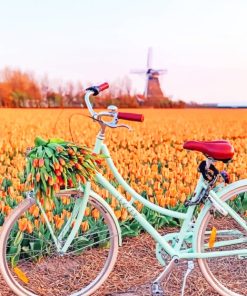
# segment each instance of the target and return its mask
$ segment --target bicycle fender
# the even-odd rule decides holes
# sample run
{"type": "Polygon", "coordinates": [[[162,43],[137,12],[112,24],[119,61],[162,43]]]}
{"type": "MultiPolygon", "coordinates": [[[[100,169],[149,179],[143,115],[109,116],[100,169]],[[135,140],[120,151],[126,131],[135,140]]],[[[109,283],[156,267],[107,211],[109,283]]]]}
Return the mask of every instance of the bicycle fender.
{"type": "MultiPolygon", "coordinates": [[[[201,224],[205,216],[210,208],[211,208],[212,204],[210,201],[207,201],[205,205],[199,215],[196,221],[194,228],[194,233],[192,245],[193,251],[196,252],[196,244],[198,235],[198,231],[201,224]]],[[[224,187],[219,191],[218,190],[217,194],[220,199],[226,194],[231,191],[236,189],[240,187],[247,186],[247,179],[243,179],[230,184],[224,187]]]]}

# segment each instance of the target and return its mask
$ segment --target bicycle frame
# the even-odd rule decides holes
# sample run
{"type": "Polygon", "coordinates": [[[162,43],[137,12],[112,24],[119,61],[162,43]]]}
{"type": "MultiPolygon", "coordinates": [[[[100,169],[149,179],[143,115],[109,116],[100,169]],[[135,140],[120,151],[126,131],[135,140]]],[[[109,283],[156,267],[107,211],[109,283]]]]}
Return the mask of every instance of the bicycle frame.
{"type": "MultiPolygon", "coordinates": [[[[203,216],[213,203],[216,209],[220,209],[231,216],[247,231],[246,222],[233,210],[224,202],[220,199],[224,192],[224,189],[218,191],[217,193],[211,190],[209,194],[210,201],[208,200],[198,218],[196,222],[193,222],[196,205],[189,206],[187,212],[183,213],[163,208],[145,199],[132,188],[127,183],[120,174],[114,164],[106,145],[103,143],[104,139],[104,127],[97,136],[93,152],[97,154],[102,153],[107,156],[106,160],[107,164],[118,182],[132,197],[128,202],[100,173],[96,173],[96,179],[99,184],[107,190],[110,194],[116,198],[123,207],[127,209],[134,219],[138,221],[140,224],[154,239],[171,257],[177,256],[179,258],[189,259],[194,258],[205,258],[236,255],[247,255],[247,250],[220,251],[201,253],[195,252],[196,248],[196,244],[197,232],[203,216]],[[169,234],[165,236],[160,235],[156,229],[138,212],[132,204],[136,200],[140,201],[143,205],[160,214],[182,220],[183,222],[180,231],[175,235],[176,241],[174,246],[168,243],[175,234],[169,234]],[[192,244],[191,248],[182,249],[183,243],[191,237],[192,244]]],[[[54,233],[48,219],[45,219],[55,244],[61,253],[65,253],[69,247],[77,232],[84,215],[84,212],[90,195],[96,195],[91,189],[91,183],[87,182],[85,186],[79,185],[78,190],[84,193],[83,199],[77,199],[72,214],[56,240],[54,233]],[[63,245],[60,244],[67,233],[73,220],[75,220],[75,224],[63,245]]],[[[196,200],[201,192],[203,188],[207,189],[207,185],[201,174],[193,195],[192,200],[196,200]]],[[[233,245],[239,243],[241,239],[232,240],[217,242],[215,246],[222,246],[233,245]]],[[[247,179],[234,183],[224,188],[239,188],[239,182],[247,186],[247,179]]],[[[89,94],[85,99],[89,100],[89,94]]],[[[120,228],[117,222],[118,228],[120,233],[120,228]]],[[[41,210],[45,217],[45,212],[41,210]]],[[[242,239],[245,243],[247,239],[242,239]]],[[[93,108],[91,114],[94,114],[93,108]]],[[[108,211],[112,211],[110,207],[108,211]]],[[[121,238],[119,240],[121,245],[121,238]]],[[[63,192],[66,194],[66,190],[63,192]]]]}
{"type": "MultiPolygon", "coordinates": [[[[94,153],[102,153],[107,156],[106,161],[114,176],[118,182],[132,197],[130,201],[126,200],[115,187],[110,184],[100,173],[96,173],[96,178],[97,182],[116,198],[123,207],[127,209],[134,219],[138,221],[142,226],[153,238],[171,257],[175,256],[182,259],[203,258],[219,257],[223,256],[240,255],[247,255],[247,250],[220,251],[201,253],[195,252],[196,236],[198,228],[204,215],[211,205],[211,202],[207,202],[195,223],[193,221],[194,214],[196,206],[190,206],[185,214],[183,213],[167,209],[154,204],[143,197],[130,187],[120,174],[114,164],[106,145],[103,143],[104,137],[100,133],[97,137],[94,149],[94,153]],[[156,229],[138,212],[132,204],[136,200],[140,201],[145,206],[154,211],[163,215],[183,220],[180,232],[175,234],[176,242],[174,247],[168,243],[174,235],[174,234],[169,234],[165,236],[160,235],[156,229]],[[192,238],[192,247],[185,250],[181,249],[184,243],[188,238],[192,238]]],[[[61,253],[65,253],[73,240],[80,226],[88,200],[90,195],[96,195],[91,189],[91,183],[87,182],[85,186],[79,185],[78,191],[83,192],[83,198],[77,199],[71,216],[68,220],[65,226],[56,240],[54,233],[44,211],[40,207],[52,236],[54,242],[61,253]],[[70,227],[72,220],[75,220],[75,224],[63,245],[60,244],[70,227]]],[[[216,193],[212,189],[210,192],[210,199],[219,205],[229,214],[247,231],[247,227],[244,220],[224,202],[219,199],[223,195],[227,187],[237,188],[242,184],[247,186],[247,180],[235,182],[216,193]]],[[[192,197],[196,200],[202,189],[207,186],[201,174],[192,197]]],[[[215,244],[217,247],[237,244],[241,242],[247,242],[247,238],[224,241],[215,244]]],[[[63,194],[70,191],[64,189],[63,194]]]]}
{"type": "MultiPolygon", "coordinates": [[[[123,207],[127,209],[134,219],[138,221],[142,226],[153,238],[171,257],[175,257],[183,259],[206,258],[239,255],[247,255],[247,250],[218,251],[202,253],[195,252],[196,239],[197,235],[197,231],[204,215],[211,206],[211,202],[207,202],[195,223],[193,221],[194,214],[196,206],[194,205],[189,207],[186,213],[183,213],[167,209],[154,204],[143,197],[130,187],[120,174],[114,164],[106,145],[103,143],[104,137],[100,133],[97,137],[94,149],[94,153],[103,153],[107,156],[106,161],[118,183],[132,196],[131,200],[127,201],[114,186],[111,185],[100,173],[96,173],[96,179],[101,186],[105,188],[108,192],[116,198],[123,207]],[[138,212],[132,204],[136,200],[140,201],[145,206],[154,211],[163,215],[183,220],[180,232],[173,234],[168,234],[165,236],[160,235],[156,229],[138,212]],[[187,249],[181,249],[185,241],[191,238],[192,243],[192,247],[187,249]],[[174,238],[174,234],[176,239],[175,245],[171,246],[168,242],[174,238]]],[[[91,183],[87,182],[85,186],[80,185],[76,191],[83,192],[83,198],[77,199],[72,213],[65,226],[57,238],[55,236],[52,228],[40,203],[38,203],[50,231],[53,240],[58,249],[61,253],[65,253],[73,240],[80,226],[82,220],[84,216],[84,212],[90,195],[96,195],[91,189],[91,183]],[[68,231],[73,220],[75,220],[75,224],[63,245],[60,244],[68,231]]],[[[223,201],[220,198],[226,191],[229,186],[232,189],[237,188],[241,185],[247,185],[247,180],[243,180],[231,184],[218,192],[210,191],[210,199],[219,205],[229,214],[247,231],[247,227],[245,221],[223,201]]],[[[202,189],[207,186],[201,174],[192,199],[196,200],[202,189]]],[[[232,245],[242,242],[247,242],[246,238],[240,239],[222,241],[215,244],[216,247],[232,245]]],[[[66,194],[66,192],[71,192],[71,190],[64,190],[62,194],[66,194]]],[[[120,233],[120,228],[116,220],[116,225],[118,225],[118,230],[120,233]]],[[[121,237],[119,240],[121,246],[121,237]]],[[[110,206],[108,211],[111,211],[110,206]]]]}

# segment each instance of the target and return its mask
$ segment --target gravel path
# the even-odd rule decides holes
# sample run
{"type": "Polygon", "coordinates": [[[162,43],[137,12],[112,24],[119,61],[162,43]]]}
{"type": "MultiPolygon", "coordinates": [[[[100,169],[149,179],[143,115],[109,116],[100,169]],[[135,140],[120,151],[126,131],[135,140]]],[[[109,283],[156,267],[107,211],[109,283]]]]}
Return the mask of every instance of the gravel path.
{"type": "MultiPolygon", "coordinates": [[[[155,258],[155,243],[148,234],[144,233],[138,237],[125,239],[124,243],[120,250],[117,263],[114,270],[111,274],[107,281],[94,295],[97,296],[135,296],[150,296],[150,283],[162,270],[162,268],[155,258]]],[[[196,296],[205,295],[212,296],[220,295],[215,293],[202,276],[198,267],[196,267],[189,277],[187,283],[185,295],[196,296]]],[[[179,296],[181,291],[183,274],[187,268],[186,262],[182,262],[178,266],[172,273],[169,278],[164,284],[165,295],[179,296]]],[[[0,277],[0,296],[11,296],[15,294],[9,290],[1,276],[0,277]]]]}

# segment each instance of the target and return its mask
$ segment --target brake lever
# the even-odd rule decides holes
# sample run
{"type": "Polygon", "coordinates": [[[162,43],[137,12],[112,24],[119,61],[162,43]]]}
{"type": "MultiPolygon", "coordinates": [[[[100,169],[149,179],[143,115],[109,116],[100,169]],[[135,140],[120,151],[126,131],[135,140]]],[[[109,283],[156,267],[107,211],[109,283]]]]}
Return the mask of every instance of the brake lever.
{"type": "Polygon", "coordinates": [[[126,128],[130,131],[134,131],[133,130],[130,126],[124,124],[121,124],[116,126],[117,127],[121,127],[126,128]]]}
{"type": "Polygon", "coordinates": [[[95,117],[97,117],[97,113],[96,116],[89,116],[85,115],[85,116],[90,118],[93,119],[93,120],[105,125],[111,128],[116,128],[121,127],[126,128],[130,131],[134,131],[133,130],[130,126],[123,124],[119,124],[119,125],[115,122],[105,122],[95,117]]]}
{"type": "Polygon", "coordinates": [[[112,128],[116,128],[121,127],[126,128],[131,131],[132,131],[132,128],[130,126],[123,124],[117,124],[114,122],[103,122],[104,124],[105,125],[112,128]]]}

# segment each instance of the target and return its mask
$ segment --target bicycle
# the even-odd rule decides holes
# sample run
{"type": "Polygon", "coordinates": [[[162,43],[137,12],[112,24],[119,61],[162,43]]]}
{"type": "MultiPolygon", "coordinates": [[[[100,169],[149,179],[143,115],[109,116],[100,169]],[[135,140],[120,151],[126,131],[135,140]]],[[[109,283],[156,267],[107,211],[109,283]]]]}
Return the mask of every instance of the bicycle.
{"type": "MultiPolygon", "coordinates": [[[[234,150],[230,143],[224,140],[207,142],[186,141],[184,145],[184,149],[200,151],[206,156],[206,160],[202,161],[198,168],[200,176],[193,195],[184,204],[188,208],[186,213],[173,211],[150,202],[132,189],[119,173],[112,160],[110,154],[104,141],[106,128],[130,127],[124,124],[118,124],[119,119],[142,122],[144,118],[141,114],[135,114],[119,112],[116,106],[109,106],[107,111],[96,113],[90,102],[90,95],[95,96],[108,87],[108,83],[88,88],[85,95],[85,102],[92,119],[100,125],[100,131],[97,136],[93,152],[107,155],[106,161],[118,183],[131,195],[131,199],[127,201],[115,187],[98,172],[96,174],[96,181],[111,194],[142,226],[153,238],[157,242],[156,255],[159,262],[165,267],[164,257],[169,255],[171,260],[162,273],[152,282],[150,295],[164,295],[161,285],[162,280],[168,275],[181,259],[188,259],[188,269],[184,279],[183,292],[187,276],[193,268],[193,260],[197,260],[202,273],[210,285],[221,295],[226,296],[247,295],[247,268],[246,264],[247,254],[247,223],[245,210],[236,207],[237,200],[247,201],[247,179],[229,184],[228,176],[225,171],[219,172],[213,164],[217,161],[228,162],[234,156],[234,150]],[[149,224],[147,220],[138,212],[134,205],[136,200],[157,213],[183,221],[180,232],[167,234],[163,236],[149,224]],[[197,215],[197,209],[199,205],[204,205],[197,215]],[[104,121],[104,117],[110,117],[111,121],[104,121]]],[[[63,190],[57,194],[57,198],[64,198],[66,207],[70,207],[70,214],[65,212],[66,219],[60,228],[52,223],[48,213],[34,197],[34,191],[27,192],[27,196],[4,222],[0,238],[0,269],[5,280],[14,293],[21,296],[48,295],[91,295],[102,285],[112,271],[117,258],[118,249],[122,244],[121,229],[112,209],[104,199],[91,189],[91,184],[88,180],[85,186],[79,184],[78,188],[63,190]],[[30,210],[34,205],[38,206],[39,211],[43,216],[42,233],[19,233],[18,228],[18,219],[26,215],[30,217],[30,210]],[[11,264],[14,260],[18,258],[18,266],[11,264]],[[86,216],[89,222],[84,224],[86,216]],[[92,218],[87,213],[91,212],[92,218]],[[65,285],[62,291],[63,281],[65,285]]]]}

